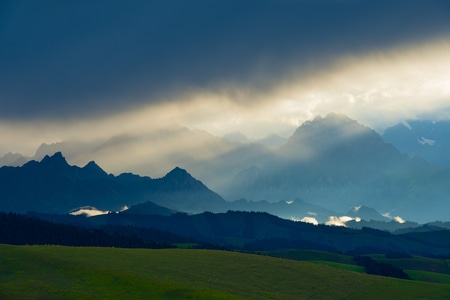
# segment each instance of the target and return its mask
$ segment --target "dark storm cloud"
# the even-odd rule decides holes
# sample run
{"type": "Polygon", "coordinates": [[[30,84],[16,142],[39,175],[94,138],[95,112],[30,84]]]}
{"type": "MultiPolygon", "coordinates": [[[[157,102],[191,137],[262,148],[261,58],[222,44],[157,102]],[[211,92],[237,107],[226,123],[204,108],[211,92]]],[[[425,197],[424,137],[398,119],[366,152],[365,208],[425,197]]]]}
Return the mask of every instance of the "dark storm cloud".
{"type": "Polygon", "coordinates": [[[313,69],[342,55],[367,52],[398,44],[424,40],[450,33],[450,2],[433,0],[383,1],[243,1],[199,1],[33,1],[3,1],[0,5],[0,119],[54,119],[104,114],[157,101],[182,93],[184,89],[210,88],[228,84],[248,85],[258,88],[268,87],[296,69],[313,69]]]}

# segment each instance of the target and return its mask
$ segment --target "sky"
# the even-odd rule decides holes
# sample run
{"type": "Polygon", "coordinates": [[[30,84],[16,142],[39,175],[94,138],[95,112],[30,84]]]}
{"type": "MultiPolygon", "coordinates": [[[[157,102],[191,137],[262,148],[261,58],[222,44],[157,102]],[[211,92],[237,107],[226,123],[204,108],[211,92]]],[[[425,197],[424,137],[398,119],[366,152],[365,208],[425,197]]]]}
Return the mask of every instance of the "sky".
{"type": "Polygon", "coordinates": [[[330,112],[343,113],[380,132],[405,119],[448,119],[450,115],[450,1],[439,0],[210,0],[118,1],[114,0],[64,1],[5,0],[0,3],[0,155],[12,151],[31,156],[39,145],[71,139],[100,139],[129,132],[145,134],[155,129],[176,124],[193,129],[201,129],[220,136],[232,132],[239,131],[251,138],[259,138],[275,133],[287,137],[305,121],[330,112]]]}

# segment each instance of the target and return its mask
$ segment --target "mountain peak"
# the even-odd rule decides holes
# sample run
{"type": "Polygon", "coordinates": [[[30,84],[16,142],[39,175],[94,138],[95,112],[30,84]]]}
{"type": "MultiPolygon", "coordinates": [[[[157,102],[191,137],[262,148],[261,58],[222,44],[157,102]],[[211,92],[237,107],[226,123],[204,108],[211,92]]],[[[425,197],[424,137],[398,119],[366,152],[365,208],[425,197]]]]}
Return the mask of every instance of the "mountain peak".
{"type": "Polygon", "coordinates": [[[100,166],[97,165],[95,161],[91,161],[89,162],[83,167],[84,169],[97,170],[99,169],[103,171],[100,166]]]}
{"type": "Polygon", "coordinates": [[[177,166],[164,176],[164,178],[168,179],[172,179],[189,178],[193,178],[186,170],[181,168],[177,166]]]}
{"type": "Polygon", "coordinates": [[[56,152],[51,156],[47,155],[42,159],[40,163],[43,165],[53,167],[64,167],[69,166],[66,160],[62,154],[61,152],[56,152]]]}
{"type": "Polygon", "coordinates": [[[177,171],[185,173],[189,173],[184,169],[180,168],[181,167],[176,166],[172,171],[177,171]]]}
{"type": "Polygon", "coordinates": [[[308,121],[302,124],[299,128],[304,127],[302,126],[323,127],[327,127],[340,128],[346,126],[358,127],[361,130],[365,129],[365,130],[369,129],[367,127],[360,124],[355,120],[354,120],[343,114],[331,113],[330,113],[323,117],[319,116],[315,118],[311,121],[308,121]]]}
{"type": "Polygon", "coordinates": [[[206,186],[200,181],[191,176],[187,171],[179,167],[174,168],[161,179],[164,181],[170,186],[175,186],[177,190],[192,189],[190,188],[199,189],[206,189],[206,186]]]}
{"type": "Polygon", "coordinates": [[[93,161],[91,161],[83,167],[83,170],[88,172],[91,176],[89,177],[94,177],[99,178],[107,176],[107,173],[99,166],[93,161]]]}
{"type": "Polygon", "coordinates": [[[304,122],[292,135],[284,146],[284,151],[295,152],[301,153],[307,151],[310,155],[343,147],[349,149],[353,147],[360,147],[364,145],[380,144],[384,143],[380,136],[373,130],[342,114],[331,113],[323,118],[319,116],[312,120],[304,122]]]}

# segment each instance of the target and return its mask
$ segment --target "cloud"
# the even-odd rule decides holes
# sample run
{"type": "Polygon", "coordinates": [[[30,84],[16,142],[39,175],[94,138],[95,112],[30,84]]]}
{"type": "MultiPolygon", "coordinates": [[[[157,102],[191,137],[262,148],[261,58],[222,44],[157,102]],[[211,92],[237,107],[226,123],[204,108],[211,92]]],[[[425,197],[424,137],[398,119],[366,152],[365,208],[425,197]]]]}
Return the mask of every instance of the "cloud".
{"type": "Polygon", "coordinates": [[[335,226],[339,226],[346,227],[346,222],[348,222],[354,220],[357,222],[359,222],[362,220],[359,218],[354,218],[347,216],[339,216],[341,217],[334,216],[330,216],[328,221],[324,223],[326,224],[324,225],[335,226]]]}
{"type": "Polygon", "coordinates": [[[91,217],[110,213],[110,211],[103,211],[99,210],[94,207],[93,207],[85,206],[87,207],[82,207],[78,209],[73,210],[68,214],[76,216],[79,215],[84,215],[87,217],[91,217]]]}
{"type": "MultiPolygon", "coordinates": [[[[447,58],[450,51],[449,33],[445,29],[450,19],[443,15],[449,3],[445,1],[408,1],[408,10],[403,9],[405,4],[388,1],[286,1],[282,4],[264,0],[256,6],[253,1],[228,1],[212,4],[201,1],[189,5],[184,1],[137,1],[127,5],[111,0],[109,6],[99,2],[77,4],[39,5],[33,1],[5,4],[0,20],[2,28],[1,43],[9,46],[0,49],[0,133],[2,140],[0,155],[10,152],[18,152],[31,156],[41,143],[53,143],[65,140],[104,141],[118,135],[145,136],[164,128],[176,125],[207,131],[220,136],[237,130],[250,138],[261,138],[273,133],[287,137],[306,120],[332,112],[343,113],[381,132],[387,126],[403,120],[423,117],[442,119],[450,117],[450,63],[447,58]]],[[[153,154],[148,148],[135,146],[137,158],[153,154]]],[[[161,152],[176,144],[168,140],[165,147],[161,141],[155,149],[161,152]]],[[[197,151],[199,147],[191,145],[190,150],[197,151]]]]}
{"type": "MultiPolygon", "coordinates": [[[[108,214],[112,212],[110,211],[103,211],[98,209],[94,207],[89,206],[85,206],[75,209],[73,209],[69,214],[74,216],[83,215],[87,217],[91,217],[101,215],[108,214]]],[[[129,209],[127,206],[123,206],[120,210],[115,213],[117,213],[125,211],[129,209]]]]}
{"type": "Polygon", "coordinates": [[[381,131],[387,126],[406,119],[412,119],[424,116],[436,119],[445,119],[450,117],[450,63],[447,58],[450,48],[450,42],[443,40],[438,40],[427,43],[393,48],[389,51],[375,52],[365,55],[342,58],[327,66],[309,73],[299,72],[262,91],[245,84],[227,84],[219,88],[205,89],[187,89],[172,97],[158,103],[151,103],[112,114],[99,115],[95,117],[69,118],[62,120],[23,120],[13,121],[5,119],[0,122],[0,132],[3,142],[0,148],[0,153],[17,152],[32,156],[37,147],[43,142],[52,143],[70,139],[81,140],[104,140],[123,134],[135,136],[146,135],[166,127],[178,125],[207,131],[216,135],[223,135],[230,132],[239,131],[252,138],[258,138],[273,133],[289,136],[300,124],[318,115],[324,115],[331,111],[346,114],[362,123],[381,131]]]}
{"type": "MultiPolygon", "coordinates": [[[[214,2],[202,0],[191,3],[181,0],[159,1],[94,1],[71,3],[50,0],[41,5],[31,0],[2,2],[0,21],[1,30],[0,43],[9,46],[0,48],[0,117],[4,120],[58,120],[102,117],[169,101],[184,102],[191,91],[226,89],[228,96],[236,104],[256,107],[264,98],[265,92],[274,90],[283,82],[298,84],[288,79],[302,69],[303,75],[323,69],[332,62],[346,55],[364,55],[374,50],[381,51],[406,43],[413,44],[448,34],[448,1],[436,0],[387,1],[259,1],[257,6],[254,1],[236,0],[214,2]],[[245,89],[253,90],[249,95],[245,89]]],[[[312,90],[306,103],[299,105],[286,100],[282,111],[290,107],[294,109],[293,114],[283,117],[285,122],[294,123],[310,117],[323,107],[323,95],[334,94],[332,89],[323,93],[312,90]]],[[[358,102],[361,97],[369,99],[378,92],[358,89],[340,96],[358,102]]],[[[252,125],[267,124],[266,118],[261,113],[252,125]]],[[[234,121],[239,124],[240,116],[236,116],[234,121]]],[[[306,82],[301,79],[300,87],[306,82]]]]}
{"type": "Polygon", "coordinates": [[[390,213],[391,212],[387,212],[381,215],[383,216],[392,220],[393,220],[398,223],[402,224],[406,222],[404,219],[399,216],[392,217],[390,213]]]}
{"type": "Polygon", "coordinates": [[[225,86],[221,89],[199,92],[193,91],[191,95],[183,98],[196,99],[195,113],[181,121],[189,127],[205,129],[218,135],[222,135],[229,132],[240,131],[249,136],[259,135],[263,132],[287,132],[318,115],[325,115],[331,112],[343,113],[381,132],[387,127],[403,120],[421,118],[448,119],[450,115],[450,63],[446,58],[450,50],[450,42],[441,39],[421,44],[406,45],[364,55],[341,58],[328,65],[310,72],[300,72],[284,79],[270,89],[261,91],[247,86],[225,86]]]}
{"type": "Polygon", "coordinates": [[[331,111],[346,114],[378,129],[382,129],[388,125],[406,119],[418,118],[426,114],[438,118],[449,118],[450,114],[445,114],[445,110],[450,106],[450,63],[445,58],[450,50],[450,42],[446,40],[440,40],[418,45],[411,45],[357,57],[344,58],[325,68],[306,75],[300,74],[283,84],[273,91],[270,97],[278,100],[279,105],[275,109],[288,120],[299,125],[303,120],[318,115],[323,115],[331,111]]]}
{"type": "Polygon", "coordinates": [[[301,219],[302,220],[297,220],[297,219],[294,221],[298,221],[308,223],[315,225],[318,225],[319,223],[316,218],[312,217],[308,217],[306,216],[301,219]]]}
{"type": "Polygon", "coordinates": [[[397,217],[394,217],[394,220],[398,223],[402,224],[405,223],[405,220],[399,216],[395,216],[397,217]]]}

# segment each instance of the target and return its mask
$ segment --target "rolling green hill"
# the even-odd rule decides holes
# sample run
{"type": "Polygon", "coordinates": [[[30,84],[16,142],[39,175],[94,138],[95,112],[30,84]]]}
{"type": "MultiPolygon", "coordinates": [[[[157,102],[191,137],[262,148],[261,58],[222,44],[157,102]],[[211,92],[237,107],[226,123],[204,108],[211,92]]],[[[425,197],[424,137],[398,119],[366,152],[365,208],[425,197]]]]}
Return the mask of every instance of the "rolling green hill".
{"type": "Polygon", "coordinates": [[[299,299],[448,299],[450,292],[450,285],[403,280],[368,275],[323,265],[285,259],[223,251],[169,249],[163,250],[42,246],[18,246],[0,245],[0,299],[7,299],[145,299],[299,299]]]}

